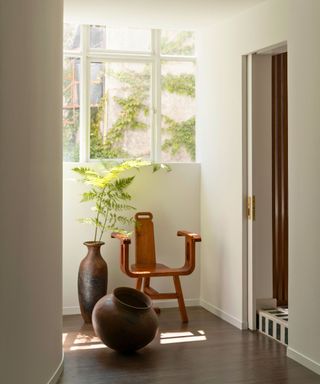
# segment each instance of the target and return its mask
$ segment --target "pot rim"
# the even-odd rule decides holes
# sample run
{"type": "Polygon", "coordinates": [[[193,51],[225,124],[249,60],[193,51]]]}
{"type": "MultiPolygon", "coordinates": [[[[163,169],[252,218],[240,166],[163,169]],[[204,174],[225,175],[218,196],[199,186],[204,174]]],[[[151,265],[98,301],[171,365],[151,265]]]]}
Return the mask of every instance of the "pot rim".
{"type": "Polygon", "coordinates": [[[113,298],[118,302],[121,304],[126,307],[133,308],[137,310],[148,310],[153,307],[152,306],[153,304],[150,298],[145,294],[144,293],[133,288],[127,287],[118,287],[113,290],[113,298]],[[120,292],[125,292],[132,294],[136,296],[144,302],[146,306],[137,306],[131,305],[119,299],[117,296],[120,292]]]}
{"type": "Polygon", "coordinates": [[[102,241],[85,241],[83,244],[87,246],[95,247],[104,245],[106,243],[102,241]]]}

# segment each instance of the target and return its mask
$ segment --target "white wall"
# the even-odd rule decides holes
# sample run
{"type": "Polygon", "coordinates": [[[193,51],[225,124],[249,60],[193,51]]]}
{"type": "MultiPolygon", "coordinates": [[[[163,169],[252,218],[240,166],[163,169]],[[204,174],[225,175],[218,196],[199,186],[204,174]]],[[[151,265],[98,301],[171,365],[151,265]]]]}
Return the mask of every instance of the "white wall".
{"type": "Polygon", "coordinates": [[[0,354],[0,383],[47,384],[62,365],[62,347],[61,338],[62,326],[61,313],[62,299],[62,144],[61,136],[62,54],[62,1],[36,0],[29,2],[11,0],[1,2],[0,17],[0,83],[0,172],[1,176],[0,197],[1,210],[0,221],[1,251],[0,264],[0,298],[1,306],[0,327],[1,331],[0,354]]]}
{"type": "MultiPolygon", "coordinates": [[[[151,211],[154,215],[157,256],[158,260],[170,266],[181,266],[184,262],[184,239],[176,236],[177,230],[184,229],[200,232],[200,164],[172,164],[172,172],[159,171],[153,174],[151,169],[143,169],[138,173],[130,190],[134,198],[132,204],[140,211],[151,211]]],[[[94,230],[91,226],[79,223],[77,219],[91,215],[90,204],[80,203],[80,193],[85,190],[85,186],[78,182],[78,176],[72,172],[72,165],[65,163],[64,168],[64,229],[63,266],[64,276],[63,305],[65,314],[79,313],[77,291],[77,276],[79,263],[86,254],[86,249],[82,243],[87,240],[92,240],[94,230]]],[[[109,277],[108,294],[117,286],[134,286],[135,281],[123,274],[120,270],[120,265],[119,261],[120,249],[118,240],[110,238],[110,233],[103,237],[106,244],[103,248],[102,254],[107,262],[109,270],[109,277]]],[[[184,294],[186,301],[186,305],[198,305],[200,293],[200,266],[201,262],[200,245],[197,245],[197,266],[192,275],[181,278],[184,294]]],[[[151,285],[157,289],[167,291],[173,289],[172,279],[164,278],[154,278],[151,285]]],[[[177,300],[162,303],[162,306],[172,305],[177,307],[177,300]]],[[[132,262],[134,262],[134,243],[130,249],[132,262]]]]}
{"type": "Polygon", "coordinates": [[[199,57],[199,88],[198,95],[199,113],[197,124],[199,159],[202,163],[201,192],[201,230],[202,234],[201,299],[204,306],[239,327],[245,326],[246,316],[242,292],[245,285],[242,260],[246,258],[243,248],[245,240],[241,235],[246,232],[246,222],[244,218],[244,195],[245,187],[242,183],[243,147],[242,143],[241,56],[284,41],[288,40],[289,150],[289,306],[290,310],[288,355],[320,374],[320,335],[319,331],[320,313],[318,302],[320,291],[319,275],[320,225],[318,203],[320,192],[319,172],[320,156],[320,132],[319,128],[320,114],[320,47],[319,43],[320,29],[320,2],[316,0],[304,0],[278,1],[271,0],[233,19],[202,31],[199,37],[200,48],[199,57]]]}
{"type": "Polygon", "coordinates": [[[289,329],[289,356],[306,365],[320,374],[320,308],[319,304],[320,288],[319,272],[320,268],[320,211],[319,207],[320,185],[320,91],[320,2],[316,0],[292,0],[289,4],[288,12],[290,16],[289,33],[288,69],[289,77],[289,97],[288,101],[289,111],[289,260],[289,306],[290,310],[289,329]]]}
{"type": "Polygon", "coordinates": [[[86,24],[90,23],[103,24],[128,27],[129,26],[137,28],[145,27],[160,28],[184,28],[191,29],[206,25],[211,25],[212,23],[239,13],[245,9],[256,5],[266,0],[176,0],[163,0],[160,2],[157,0],[119,0],[115,1],[111,0],[92,0],[89,2],[86,0],[65,0],[64,15],[66,21],[86,24]]]}
{"type": "Polygon", "coordinates": [[[242,278],[245,274],[243,259],[243,246],[246,223],[245,216],[245,187],[242,183],[243,160],[242,117],[242,55],[285,41],[287,36],[286,1],[272,0],[245,12],[237,17],[203,30],[199,34],[198,85],[198,103],[199,113],[197,123],[197,136],[199,160],[202,164],[201,191],[201,228],[203,240],[202,246],[201,299],[204,306],[239,327],[246,327],[247,315],[244,304],[243,289],[247,282],[242,278]]]}

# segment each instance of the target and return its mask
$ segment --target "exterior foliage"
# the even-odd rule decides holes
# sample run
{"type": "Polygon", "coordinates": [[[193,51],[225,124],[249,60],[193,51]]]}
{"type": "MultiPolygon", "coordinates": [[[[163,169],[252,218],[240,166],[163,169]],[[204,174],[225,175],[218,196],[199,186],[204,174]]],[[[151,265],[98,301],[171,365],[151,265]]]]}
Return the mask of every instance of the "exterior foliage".
{"type": "Polygon", "coordinates": [[[186,152],[189,154],[191,159],[195,161],[195,118],[193,117],[185,121],[178,122],[165,116],[163,118],[167,127],[166,129],[170,136],[169,138],[165,140],[162,146],[163,151],[172,153],[172,155],[176,155],[180,152],[181,148],[185,148],[186,152]]]}
{"type": "Polygon", "coordinates": [[[64,105],[68,107],[63,109],[63,121],[64,125],[63,134],[63,145],[64,157],[66,161],[78,161],[79,157],[79,145],[77,145],[77,138],[79,126],[79,107],[78,92],[79,83],[77,80],[77,76],[79,68],[79,62],[75,59],[69,59],[71,58],[65,60],[64,65],[64,73],[63,84],[64,94],[63,92],[64,100],[64,105]]]}
{"type": "Polygon", "coordinates": [[[165,55],[177,54],[184,55],[192,55],[194,52],[194,45],[192,40],[193,34],[191,31],[182,31],[177,34],[173,40],[170,39],[166,36],[162,37],[161,42],[161,53],[165,55]]]}
{"type": "Polygon", "coordinates": [[[175,93],[181,95],[189,96],[193,98],[195,97],[195,79],[194,75],[190,74],[186,74],[176,75],[168,74],[162,77],[162,86],[163,90],[165,90],[170,93],[175,93]]]}
{"type": "MultiPolygon", "coordinates": [[[[132,70],[120,71],[114,71],[110,74],[122,83],[127,91],[126,97],[113,97],[121,111],[118,118],[108,131],[105,137],[102,135],[100,127],[108,101],[108,95],[106,94],[101,98],[98,106],[91,109],[91,128],[90,132],[91,148],[91,158],[101,159],[124,158],[131,157],[124,150],[122,143],[126,132],[130,131],[147,129],[147,125],[139,120],[140,115],[148,116],[150,112],[148,102],[148,92],[150,85],[150,72],[147,65],[143,73],[138,73],[132,70]]],[[[164,130],[169,137],[165,139],[162,145],[162,150],[174,156],[184,149],[191,159],[195,161],[195,116],[181,122],[177,122],[168,116],[163,115],[162,120],[164,124],[164,130]]],[[[184,73],[177,75],[169,73],[161,77],[162,90],[171,94],[175,94],[195,98],[195,78],[194,74],[184,73]]],[[[174,41],[164,38],[161,43],[161,50],[162,54],[169,54],[173,52],[186,55],[193,53],[193,45],[189,43],[192,33],[184,31],[178,34],[174,41]]]]}
{"type": "MultiPolygon", "coordinates": [[[[134,157],[149,157],[150,122],[151,64],[146,62],[136,63],[130,63],[130,57],[128,63],[121,64],[111,61],[104,62],[99,59],[91,64],[93,69],[92,90],[90,110],[90,159],[126,159],[134,157]],[[103,69],[99,74],[99,67],[103,69]]],[[[164,158],[169,159],[173,158],[194,160],[195,156],[195,118],[190,111],[193,110],[195,94],[195,77],[190,71],[188,64],[193,63],[187,58],[194,55],[194,33],[189,31],[169,31],[163,30],[156,34],[160,47],[160,55],[165,56],[160,68],[164,72],[161,77],[161,84],[163,111],[161,124],[162,142],[162,151],[164,158]],[[174,62],[177,56],[186,58],[174,62]]],[[[81,34],[79,25],[72,25],[66,24],[64,32],[64,46],[67,51],[64,64],[64,106],[63,111],[64,161],[79,161],[80,138],[79,124],[80,118],[80,63],[84,60],[80,51],[81,34]],[[77,56],[70,55],[70,51],[74,51],[77,56]]],[[[105,39],[108,32],[105,26],[100,26],[98,39],[99,47],[105,47],[105,39]]],[[[115,36],[113,42],[122,38],[115,36]]],[[[81,107],[86,108],[87,104],[81,107]]]]}
{"type": "Polygon", "coordinates": [[[130,70],[126,71],[112,72],[110,75],[119,80],[126,88],[128,95],[124,98],[114,96],[114,101],[117,103],[121,110],[118,118],[108,131],[105,138],[102,135],[100,129],[101,122],[108,102],[108,94],[106,93],[100,100],[98,107],[91,110],[91,128],[90,132],[91,154],[91,158],[113,159],[118,158],[128,158],[129,154],[124,151],[122,144],[124,137],[126,131],[133,130],[143,130],[147,128],[146,124],[139,120],[139,116],[142,112],[145,116],[149,114],[149,107],[147,104],[147,99],[150,80],[150,75],[147,67],[144,72],[138,74],[134,71],[130,70]]]}
{"type": "MultiPolygon", "coordinates": [[[[108,95],[106,94],[101,98],[98,107],[91,110],[91,129],[90,133],[91,147],[91,158],[103,158],[107,159],[118,158],[126,158],[129,156],[124,150],[122,144],[124,137],[126,131],[143,130],[147,128],[146,124],[139,121],[139,116],[142,112],[146,117],[149,113],[149,107],[147,103],[147,95],[150,79],[147,74],[143,76],[137,74],[133,71],[113,73],[120,80],[128,86],[129,93],[127,97],[115,97],[114,99],[121,109],[120,115],[107,134],[105,138],[102,135],[100,128],[101,123],[108,100],[108,95]]],[[[162,150],[175,156],[183,147],[193,161],[195,158],[195,116],[183,122],[177,122],[167,116],[163,115],[163,120],[166,126],[166,130],[170,137],[163,142],[162,150]]],[[[195,98],[195,79],[193,74],[186,74],[176,75],[168,74],[162,77],[162,88],[169,93],[187,96],[195,98]]]]}

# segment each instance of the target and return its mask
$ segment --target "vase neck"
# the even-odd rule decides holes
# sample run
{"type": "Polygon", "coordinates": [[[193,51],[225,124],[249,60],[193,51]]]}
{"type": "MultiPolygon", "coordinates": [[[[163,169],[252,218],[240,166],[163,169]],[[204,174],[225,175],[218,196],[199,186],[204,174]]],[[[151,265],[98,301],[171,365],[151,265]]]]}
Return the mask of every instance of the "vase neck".
{"type": "Polygon", "coordinates": [[[87,241],[83,243],[85,245],[89,248],[99,248],[99,250],[101,246],[105,244],[103,241],[87,241]]]}
{"type": "Polygon", "coordinates": [[[88,256],[101,256],[100,251],[101,246],[105,244],[104,242],[100,241],[89,241],[84,243],[85,246],[86,244],[88,251],[88,256]]]}

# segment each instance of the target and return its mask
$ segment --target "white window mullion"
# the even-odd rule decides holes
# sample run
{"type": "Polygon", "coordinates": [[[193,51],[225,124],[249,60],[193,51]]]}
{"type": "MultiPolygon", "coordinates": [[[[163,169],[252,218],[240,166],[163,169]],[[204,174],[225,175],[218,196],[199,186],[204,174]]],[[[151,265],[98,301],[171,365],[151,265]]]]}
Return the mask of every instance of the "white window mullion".
{"type": "Polygon", "coordinates": [[[139,62],[144,63],[148,63],[152,62],[152,60],[151,56],[147,57],[143,56],[143,57],[136,56],[130,55],[132,56],[116,55],[102,54],[98,55],[94,55],[88,52],[87,57],[92,61],[99,60],[97,61],[112,62],[127,62],[125,63],[131,62],[135,63],[139,62]]]}
{"type": "Polygon", "coordinates": [[[89,139],[90,135],[89,128],[89,77],[89,68],[87,55],[88,49],[88,26],[82,24],[81,29],[81,65],[80,78],[81,78],[80,87],[81,102],[80,113],[80,162],[86,162],[89,160],[90,148],[89,139]]]}
{"type": "Polygon", "coordinates": [[[150,114],[150,123],[151,127],[150,140],[151,142],[150,157],[152,161],[161,162],[161,124],[162,120],[161,101],[162,96],[161,77],[161,63],[166,62],[185,62],[196,63],[196,56],[167,55],[161,55],[161,29],[151,29],[152,45],[152,49],[150,52],[146,51],[139,51],[133,52],[128,50],[124,51],[120,50],[94,49],[90,48],[90,25],[80,25],[80,50],[64,50],[64,57],[80,59],[80,72],[79,76],[80,84],[80,94],[79,137],[79,163],[85,163],[90,161],[90,90],[91,62],[95,62],[112,63],[112,62],[145,63],[151,65],[151,78],[150,83],[151,91],[150,114]]]}
{"type": "Polygon", "coordinates": [[[152,160],[157,161],[157,162],[161,161],[161,70],[160,47],[160,30],[153,30],[153,43],[154,61],[152,77],[153,77],[153,119],[152,134],[153,138],[152,143],[152,160]]]}
{"type": "Polygon", "coordinates": [[[185,62],[196,62],[196,57],[192,56],[184,56],[166,55],[162,55],[161,58],[162,61],[166,61],[185,62]]]}

